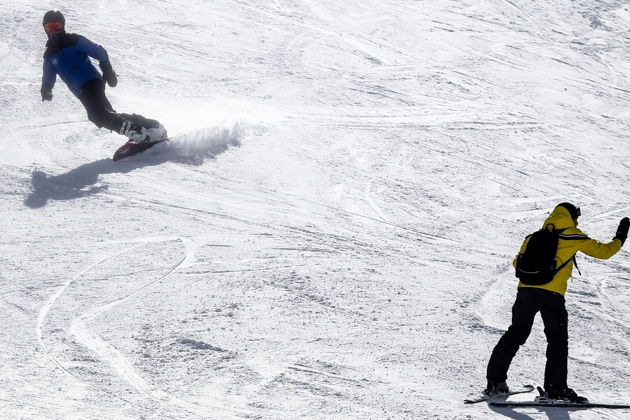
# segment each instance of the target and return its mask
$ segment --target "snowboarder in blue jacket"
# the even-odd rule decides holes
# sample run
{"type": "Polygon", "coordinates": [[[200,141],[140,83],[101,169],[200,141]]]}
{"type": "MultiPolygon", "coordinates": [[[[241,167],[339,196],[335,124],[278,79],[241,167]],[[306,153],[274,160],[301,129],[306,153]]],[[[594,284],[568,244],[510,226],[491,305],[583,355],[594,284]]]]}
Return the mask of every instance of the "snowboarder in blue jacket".
{"type": "Polygon", "coordinates": [[[89,120],[99,127],[103,127],[128,137],[128,144],[134,144],[146,141],[156,141],[166,137],[166,130],[158,121],[135,114],[116,113],[105,94],[105,81],[112,88],[117,85],[117,76],[112,67],[107,51],[101,46],[78,34],[68,34],[65,30],[65,17],[59,10],[50,10],[44,15],[43,23],[48,39],[44,55],[43,72],[41,91],[42,101],[51,101],[53,96],[52,91],[58,74],[71,91],[83,104],[87,112],[89,120]],[[102,76],[91,62],[90,57],[96,59],[102,72],[102,76]]]}

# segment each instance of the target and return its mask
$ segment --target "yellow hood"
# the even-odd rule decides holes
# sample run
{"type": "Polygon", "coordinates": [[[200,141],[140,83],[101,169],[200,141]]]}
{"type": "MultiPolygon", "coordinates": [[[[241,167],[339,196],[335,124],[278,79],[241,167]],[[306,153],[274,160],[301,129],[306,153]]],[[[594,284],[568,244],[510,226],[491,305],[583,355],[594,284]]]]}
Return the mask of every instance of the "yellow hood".
{"type": "Polygon", "coordinates": [[[554,225],[555,229],[563,229],[576,227],[574,222],[569,212],[566,208],[561,206],[557,206],[547,218],[543,224],[543,228],[547,227],[550,223],[554,225]]]}

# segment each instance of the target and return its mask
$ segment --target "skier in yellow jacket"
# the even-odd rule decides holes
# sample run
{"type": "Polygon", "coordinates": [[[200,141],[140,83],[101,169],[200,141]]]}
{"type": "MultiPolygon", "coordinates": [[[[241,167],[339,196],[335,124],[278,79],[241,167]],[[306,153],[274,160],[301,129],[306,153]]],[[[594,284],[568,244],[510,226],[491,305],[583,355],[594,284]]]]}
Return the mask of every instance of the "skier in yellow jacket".
{"type": "MultiPolygon", "coordinates": [[[[549,398],[566,400],[574,402],[584,402],[587,398],[580,397],[567,384],[568,334],[567,314],[564,296],[567,289],[567,282],[573,270],[575,255],[578,251],[597,259],[608,259],[619,251],[625,242],[630,225],[630,220],[626,217],[621,220],[615,236],[610,243],[602,243],[590,238],[577,227],[581,213],[579,208],[569,203],[560,203],[543,223],[543,229],[552,224],[556,230],[562,230],[558,237],[558,249],[556,255],[556,267],[564,266],[555,274],[550,282],[542,285],[526,285],[520,281],[515,303],[512,309],[512,324],[496,345],[490,358],[487,369],[488,384],[485,393],[489,395],[499,394],[508,391],[507,381],[507,372],[512,361],[520,346],[525,343],[531,331],[535,315],[540,312],[544,324],[547,341],[546,364],[544,386],[549,398]]],[[[529,235],[521,246],[519,255],[524,254],[530,238],[529,235]]],[[[517,259],[513,261],[515,268],[517,259]]]]}

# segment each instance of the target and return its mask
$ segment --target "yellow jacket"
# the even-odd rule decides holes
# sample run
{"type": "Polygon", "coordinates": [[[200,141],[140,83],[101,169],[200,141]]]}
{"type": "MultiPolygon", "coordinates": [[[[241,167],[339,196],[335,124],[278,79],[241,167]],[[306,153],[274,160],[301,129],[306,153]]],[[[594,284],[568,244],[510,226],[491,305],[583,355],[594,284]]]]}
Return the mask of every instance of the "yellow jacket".
{"type": "MultiPolygon", "coordinates": [[[[621,240],[615,239],[608,243],[604,244],[590,238],[575,226],[575,224],[568,210],[564,207],[558,206],[552,212],[543,224],[543,228],[551,224],[555,225],[555,229],[565,229],[559,236],[556,267],[560,266],[566,261],[570,259],[579,251],[594,258],[603,259],[608,259],[619,251],[622,245],[621,240]]],[[[558,293],[564,296],[567,289],[567,282],[572,273],[574,262],[570,261],[567,265],[562,268],[554,277],[551,282],[543,285],[526,285],[519,281],[518,287],[530,287],[543,289],[558,293]]],[[[530,238],[529,235],[521,246],[519,253],[524,253],[530,238]]],[[[516,257],[513,262],[514,267],[516,267],[516,257]]]]}

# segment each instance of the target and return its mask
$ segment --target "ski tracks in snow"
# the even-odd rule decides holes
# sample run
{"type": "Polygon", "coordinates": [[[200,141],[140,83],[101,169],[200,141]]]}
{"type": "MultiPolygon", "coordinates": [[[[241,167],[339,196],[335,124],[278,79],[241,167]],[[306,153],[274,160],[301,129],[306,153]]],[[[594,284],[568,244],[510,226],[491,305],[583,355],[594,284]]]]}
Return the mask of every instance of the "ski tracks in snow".
{"type": "Polygon", "coordinates": [[[154,411],[147,407],[139,406],[130,399],[110,392],[103,388],[91,383],[65,367],[58,357],[51,351],[46,343],[44,328],[51,313],[60,298],[68,289],[72,285],[95,268],[118,256],[136,251],[147,244],[153,242],[181,242],[185,248],[184,256],[178,261],[164,274],[134,290],[103,305],[95,306],[86,312],[74,317],[70,323],[69,331],[76,339],[78,343],[97,356],[104,363],[110,366],[115,374],[130,385],[148,400],[152,400],[160,405],[159,415],[163,416],[171,411],[168,407],[184,410],[187,416],[192,414],[202,417],[210,416],[233,417],[235,413],[217,404],[205,403],[203,407],[185,401],[173,395],[156,388],[143,379],[125,355],[97,334],[90,330],[89,326],[98,316],[115,308],[150,287],[169,278],[173,273],[186,266],[194,259],[196,249],[201,245],[191,240],[183,238],[147,238],[134,240],[134,244],[108,255],[89,265],[70,279],[55,292],[44,304],[39,313],[36,331],[38,341],[49,358],[65,373],[78,381],[137,408],[154,411]]]}
{"type": "MultiPolygon", "coordinates": [[[[77,375],[68,370],[49,349],[44,340],[43,328],[50,313],[52,308],[61,295],[74,283],[84,275],[97,266],[108,260],[126,252],[131,251],[140,245],[134,245],[133,247],[129,247],[109,255],[88,266],[83,270],[78,273],[63,285],[53,294],[49,298],[44,304],[40,310],[38,315],[38,319],[36,327],[36,335],[39,343],[43,349],[45,354],[51,359],[53,363],[65,373],[81,383],[87,383],[77,375]]],[[[132,403],[124,398],[112,394],[87,382],[88,385],[97,389],[111,396],[130,404],[132,403]]]]}

